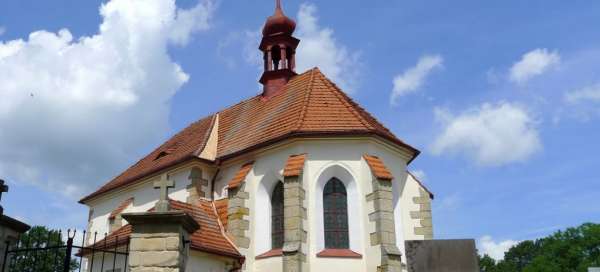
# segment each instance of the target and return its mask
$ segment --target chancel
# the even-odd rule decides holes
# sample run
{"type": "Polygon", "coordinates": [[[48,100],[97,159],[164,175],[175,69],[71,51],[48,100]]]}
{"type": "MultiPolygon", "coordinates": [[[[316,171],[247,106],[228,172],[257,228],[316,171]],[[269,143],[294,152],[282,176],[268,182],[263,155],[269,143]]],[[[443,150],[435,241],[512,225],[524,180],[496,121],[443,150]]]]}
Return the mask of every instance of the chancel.
{"type": "Polygon", "coordinates": [[[209,115],[191,124],[115,178],[81,200],[90,210],[89,231],[124,237],[129,235],[137,239],[132,245],[139,256],[155,256],[157,245],[168,245],[168,240],[190,248],[172,248],[173,256],[185,261],[174,263],[169,261],[159,262],[152,258],[129,258],[136,268],[152,271],[334,271],[354,272],[375,271],[406,271],[405,241],[433,239],[431,204],[434,195],[406,168],[419,154],[418,150],[402,140],[344,93],[341,89],[316,67],[307,71],[296,71],[296,51],[303,43],[293,35],[297,24],[286,15],[279,0],[275,4],[275,13],[265,21],[259,48],[264,60],[262,75],[256,74],[262,87],[258,94],[223,110],[209,115]],[[154,217],[159,218],[152,210],[166,212],[161,218],[166,225],[184,224],[184,232],[172,226],[172,233],[182,233],[183,240],[160,236],[160,232],[148,234],[142,231],[160,230],[162,221],[153,223],[152,228],[139,227],[154,217]],[[197,227],[182,215],[170,215],[180,210],[197,222],[197,227]],[[156,243],[143,240],[148,235],[154,235],[156,243]],[[110,218],[118,218],[123,213],[123,220],[110,222],[110,218]]]}

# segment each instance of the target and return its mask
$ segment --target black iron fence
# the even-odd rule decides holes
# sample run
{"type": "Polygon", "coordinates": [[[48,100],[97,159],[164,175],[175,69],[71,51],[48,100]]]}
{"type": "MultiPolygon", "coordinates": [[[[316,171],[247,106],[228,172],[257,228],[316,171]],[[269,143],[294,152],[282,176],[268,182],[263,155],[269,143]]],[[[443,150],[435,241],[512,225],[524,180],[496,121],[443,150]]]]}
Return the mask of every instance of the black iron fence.
{"type": "Polygon", "coordinates": [[[84,231],[80,234],[81,240],[76,242],[77,231],[68,230],[64,238],[62,231],[47,233],[46,237],[29,236],[12,245],[7,241],[3,259],[2,272],[76,272],[124,272],[128,271],[127,266],[127,260],[129,253],[129,238],[123,236],[120,240],[118,235],[105,235],[101,240],[97,240],[99,235],[95,232],[92,237],[84,231]]]}

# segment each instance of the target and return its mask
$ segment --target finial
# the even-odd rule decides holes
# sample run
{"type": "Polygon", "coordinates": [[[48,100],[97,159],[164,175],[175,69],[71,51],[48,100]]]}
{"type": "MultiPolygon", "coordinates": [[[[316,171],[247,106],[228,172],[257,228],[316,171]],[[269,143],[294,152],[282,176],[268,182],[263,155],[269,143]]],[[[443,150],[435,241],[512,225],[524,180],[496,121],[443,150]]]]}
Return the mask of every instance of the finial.
{"type": "Polygon", "coordinates": [[[276,0],[276,9],[281,10],[282,9],[281,4],[281,0],[276,0]]]}

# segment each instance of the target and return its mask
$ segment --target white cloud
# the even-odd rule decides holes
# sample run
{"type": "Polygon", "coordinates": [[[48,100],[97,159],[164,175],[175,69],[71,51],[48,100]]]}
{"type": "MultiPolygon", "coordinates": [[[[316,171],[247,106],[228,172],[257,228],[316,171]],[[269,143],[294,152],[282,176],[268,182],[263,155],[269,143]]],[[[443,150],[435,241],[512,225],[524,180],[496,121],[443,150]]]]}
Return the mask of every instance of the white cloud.
{"type": "Polygon", "coordinates": [[[512,247],[518,244],[518,241],[511,240],[507,240],[496,242],[493,240],[491,236],[482,236],[478,241],[478,247],[480,255],[486,254],[498,261],[503,259],[506,252],[512,247]]]}
{"type": "Polygon", "coordinates": [[[304,3],[300,7],[297,17],[298,21],[297,35],[301,42],[297,52],[297,71],[302,72],[317,65],[322,71],[345,91],[350,93],[354,92],[358,84],[357,79],[359,75],[360,65],[360,53],[356,52],[351,52],[347,47],[340,43],[335,39],[333,29],[320,26],[318,21],[317,12],[317,7],[313,4],[308,4],[304,3]]]}
{"type": "Polygon", "coordinates": [[[443,124],[443,130],[434,142],[431,148],[433,153],[437,155],[444,153],[461,153],[483,165],[496,166],[525,160],[541,149],[541,144],[535,122],[525,109],[518,105],[504,102],[494,105],[486,103],[479,107],[464,112],[457,116],[453,116],[444,110],[436,109],[436,119],[443,124]]]}
{"type": "Polygon", "coordinates": [[[212,2],[206,0],[187,10],[177,9],[174,0],[111,0],[101,6],[100,11],[103,20],[96,35],[74,38],[69,30],[63,29],[56,33],[41,30],[31,33],[27,40],[20,39],[0,43],[0,143],[0,176],[18,182],[27,182],[43,188],[78,197],[116,174],[144,147],[161,139],[168,130],[169,100],[190,77],[167,54],[168,45],[184,45],[194,32],[207,29],[213,10],[212,2]]]}
{"type": "Polygon", "coordinates": [[[421,57],[415,66],[410,68],[394,78],[393,83],[394,86],[392,92],[390,100],[391,104],[395,104],[399,97],[416,91],[423,85],[427,77],[434,69],[442,67],[443,63],[443,58],[438,55],[426,55],[421,57]]]}
{"type": "Polygon", "coordinates": [[[565,95],[565,100],[569,103],[574,104],[582,102],[600,102],[600,84],[596,84],[596,85],[585,87],[584,88],[568,92],[565,95]]]}
{"type": "Polygon", "coordinates": [[[550,52],[546,49],[535,49],[523,55],[522,58],[511,67],[510,72],[509,79],[513,82],[521,84],[525,82],[534,77],[542,74],[552,67],[557,66],[560,62],[560,57],[557,51],[550,52]]]}

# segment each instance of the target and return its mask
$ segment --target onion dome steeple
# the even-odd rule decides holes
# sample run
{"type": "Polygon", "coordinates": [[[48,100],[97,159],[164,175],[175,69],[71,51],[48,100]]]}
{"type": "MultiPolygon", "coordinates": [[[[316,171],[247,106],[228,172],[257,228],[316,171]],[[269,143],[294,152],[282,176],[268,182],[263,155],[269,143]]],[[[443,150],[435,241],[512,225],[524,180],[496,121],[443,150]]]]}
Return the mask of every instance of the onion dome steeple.
{"type": "Polygon", "coordinates": [[[295,74],[295,57],[296,49],[300,41],[292,36],[296,26],[296,22],[285,15],[281,6],[281,0],[276,0],[276,6],[274,14],[268,18],[263,28],[263,36],[259,49],[263,52],[264,66],[264,72],[259,82],[264,85],[262,97],[268,98],[278,93],[295,74]]]}
{"type": "Polygon", "coordinates": [[[263,36],[270,36],[280,34],[292,35],[295,29],[296,25],[295,21],[286,16],[283,12],[281,5],[281,0],[276,0],[276,6],[275,13],[268,18],[263,29],[263,36]]]}

